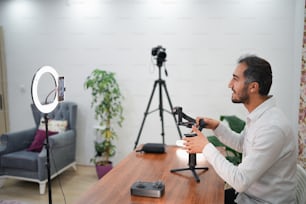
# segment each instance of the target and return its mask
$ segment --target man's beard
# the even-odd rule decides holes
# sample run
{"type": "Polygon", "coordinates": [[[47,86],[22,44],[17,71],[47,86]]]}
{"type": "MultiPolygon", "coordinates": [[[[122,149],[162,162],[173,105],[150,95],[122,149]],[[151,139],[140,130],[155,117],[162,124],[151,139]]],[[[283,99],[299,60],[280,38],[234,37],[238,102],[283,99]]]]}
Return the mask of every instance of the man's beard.
{"type": "MultiPolygon", "coordinates": [[[[247,86],[245,86],[242,90],[240,96],[239,94],[238,98],[233,98],[233,95],[232,98],[232,102],[235,103],[247,103],[245,102],[249,101],[249,96],[247,92],[247,86]]],[[[232,88],[233,94],[234,94],[236,93],[232,88]]]]}

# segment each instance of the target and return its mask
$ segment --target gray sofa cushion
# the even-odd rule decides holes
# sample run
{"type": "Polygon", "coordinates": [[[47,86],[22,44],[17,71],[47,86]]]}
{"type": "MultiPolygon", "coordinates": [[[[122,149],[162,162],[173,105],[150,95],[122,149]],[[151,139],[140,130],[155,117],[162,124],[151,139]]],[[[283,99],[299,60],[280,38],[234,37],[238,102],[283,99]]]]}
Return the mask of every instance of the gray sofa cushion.
{"type": "Polygon", "coordinates": [[[10,168],[27,170],[32,171],[37,171],[38,168],[37,163],[38,152],[34,152],[23,150],[24,151],[19,151],[3,155],[1,158],[1,164],[3,168],[10,168]]]}

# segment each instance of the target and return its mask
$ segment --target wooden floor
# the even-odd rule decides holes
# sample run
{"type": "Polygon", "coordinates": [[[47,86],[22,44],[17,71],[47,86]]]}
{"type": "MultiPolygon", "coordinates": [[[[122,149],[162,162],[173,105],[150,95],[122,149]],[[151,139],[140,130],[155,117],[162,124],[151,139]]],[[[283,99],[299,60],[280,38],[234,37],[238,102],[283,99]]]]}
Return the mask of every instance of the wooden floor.
{"type": "MultiPolygon", "coordinates": [[[[83,166],[77,165],[77,171],[71,168],[62,173],[59,178],[57,177],[52,180],[52,204],[73,204],[76,199],[85,191],[91,186],[98,181],[95,170],[95,167],[91,166],[83,166]],[[61,182],[62,191],[60,187],[61,182]]],[[[29,182],[10,179],[7,179],[2,188],[0,188],[0,200],[11,200],[20,201],[26,204],[49,204],[48,192],[48,188],[46,188],[46,192],[43,196],[39,194],[39,185],[36,183],[29,182]]]]}

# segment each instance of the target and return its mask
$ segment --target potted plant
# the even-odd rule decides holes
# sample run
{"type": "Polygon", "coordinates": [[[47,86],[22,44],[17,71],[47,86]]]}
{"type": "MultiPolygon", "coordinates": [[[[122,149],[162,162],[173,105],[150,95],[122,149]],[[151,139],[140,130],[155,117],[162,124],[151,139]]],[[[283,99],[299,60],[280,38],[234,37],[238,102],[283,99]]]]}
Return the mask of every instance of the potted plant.
{"type": "Polygon", "coordinates": [[[116,80],[114,73],[99,69],[95,69],[87,78],[84,85],[86,89],[91,89],[92,100],[91,105],[95,112],[95,118],[98,122],[100,128],[97,128],[97,132],[101,137],[97,139],[94,143],[95,150],[96,154],[90,161],[95,164],[98,176],[100,178],[110,170],[112,169],[112,162],[110,161],[110,157],[114,156],[116,152],[116,148],[113,141],[117,136],[113,126],[113,122],[117,122],[117,124],[121,127],[123,120],[124,120],[123,113],[122,101],[123,97],[120,91],[119,86],[116,80]],[[105,169],[105,172],[100,172],[101,169],[105,169]]]}

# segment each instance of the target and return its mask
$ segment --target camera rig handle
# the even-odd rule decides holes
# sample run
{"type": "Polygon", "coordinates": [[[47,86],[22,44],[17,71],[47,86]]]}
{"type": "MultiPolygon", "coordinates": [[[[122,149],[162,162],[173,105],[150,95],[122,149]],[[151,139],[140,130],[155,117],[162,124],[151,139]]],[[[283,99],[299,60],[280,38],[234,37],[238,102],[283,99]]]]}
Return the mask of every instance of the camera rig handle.
{"type": "MultiPolygon", "coordinates": [[[[173,113],[174,115],[178,115],[178,125],[185,126],[189,128],[191,128],[195,123],[196,125],[196,120],[187,115],[182,111],[182,107],[174,107],[173,109],[173,113]],[[183,122],[183,119],[188,120],[185,122],[183,122]]],[[[204,120],[202,119],[200,119],[199,123],[199,127],[197,128],[201,131],[204,127],[205,129],[206,124],[204,120]]]]}
{"type": "MultiPolygon", "coordinates": [[[[208,167],[196,167],[197,163],[196,158],[196,153],[189,153],[189,157],[188,164],[189,167],[185,168],[173,169],[169,171],[172,172],[176,172],[188,170],[192,171],[194,177],[196,181],[196,182],[200,182],[200,179],[195,170],[202,170],[207,171],[208,169],[208,167]]],[[[174,115],[178,115],[178,125],[187,126],[185,127],[191,128],[195,123],[196,125],[196,120],[187,115],[182,111],[182,107],[174,107],[173,110],[172,109],[174,115]],[[183,122],[183,119],[187,120],[187,122],[183,122]]],[[[199,128],[200,132],[206,125],[204,120],[200,118],[198,130],[199,128]]],[[[185,134],[185,137],[193,137],[198,135],[195,133],[188,133],[190,134],[185,134]]]]}

